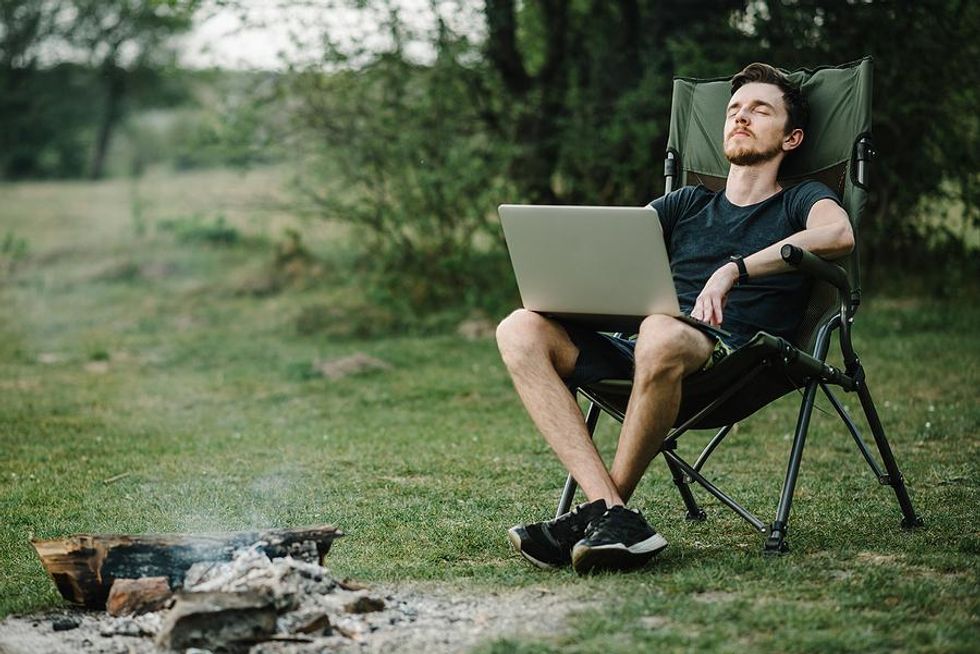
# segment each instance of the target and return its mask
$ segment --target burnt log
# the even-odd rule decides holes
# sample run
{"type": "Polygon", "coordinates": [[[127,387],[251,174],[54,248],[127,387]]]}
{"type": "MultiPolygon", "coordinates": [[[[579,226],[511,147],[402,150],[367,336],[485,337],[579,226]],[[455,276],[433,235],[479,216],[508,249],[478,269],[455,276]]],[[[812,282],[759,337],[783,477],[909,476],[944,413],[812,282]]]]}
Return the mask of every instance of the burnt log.
{"type": "Polygon", "coordinates": [[[182,588],[186,571],[195,563],[231,561],[236,550],[254,545],[270,558],[293,556],[297,558],[312,559],[321,564],[334,539],[344,534],[332,525],[305,528],[207,534],[174,534],[140,535],[80,534],[63,539],[47,540],[32,540],[32,544],[62,596],[71,603],[94,609],[104,609],[113,582],[117,579],[137,579],[145,577],[166,577],[171,589],[182,588]]]}
{"type": "Polygon", "coordinates": [[[138,579],[116,579],[111,587],[108,597],[106,611],[112,616],[116,617],[150,612],[159,610],[171,599],[172,593],[166,577],[146,577],[138,579]]]}

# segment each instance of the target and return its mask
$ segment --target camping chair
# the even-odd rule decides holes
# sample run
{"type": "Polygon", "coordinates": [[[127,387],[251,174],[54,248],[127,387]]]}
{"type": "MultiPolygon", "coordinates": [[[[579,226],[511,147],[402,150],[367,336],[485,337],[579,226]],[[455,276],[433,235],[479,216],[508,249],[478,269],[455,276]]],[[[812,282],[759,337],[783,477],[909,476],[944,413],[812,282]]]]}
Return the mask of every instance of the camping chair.
{"type": "MultiPolygon", "coordinates": [[[[894,489],[907,528],[920,525],[865,381],[865,372],[851,342],[851,328],[860,299],[858,247],[841,261],[831,263],[789,244],[781,250],[782,259],[814,279],[810,302],[794,342],[761,332],[708,371],[693,374],[683,381],[681,406],[676,423],[660,449],[691,520],[703,520],[705,515],[690,490],[692,480],[766,536],[765,553],[785,553],[788,519],[817,390],[822,391],[838,413],[879,482],[894,489]],[[735,424],[775,400],[797,389],[803,389],[800,409],[775,519],[767,525],[701,474],[705,463],[735,424]],[[834,386],[857,393],[885,469],[876,461],[851,417],[830,388],[834,386]],[[677,439],[690,429],[719,429],[692,465],[676,454],[677,439]],[[845,366],[841,370],[825,362],[833,333],[837,333],[845,366]]],[[[870,57],[841,66],[799,70],[788,75],[801,86],[811,106],[807,136],[800,148],[784,161],[778,180],[784,188],[810,178],[822,181],[837,193],[852,222],[856,240],[862,210],[866,204],[869,167],[874,153],[870,134],[871,116],[872,61],[870,57]]],[[[667,193],[677,185],[702,184],[715,191],[724,187],[729,166],[721,148],[725,111],[730,95],[730,79],[674,79],[665,175],[667,193]]],[[[601,411],[622,422],[631,389],[630,380],[605,380],[577,390],[590,402],[585,415],[590,435],[594,433],[601,411]]],[[[559,501],[558,516],[569,511],[577,484],[569,475],[559,501]]]]}

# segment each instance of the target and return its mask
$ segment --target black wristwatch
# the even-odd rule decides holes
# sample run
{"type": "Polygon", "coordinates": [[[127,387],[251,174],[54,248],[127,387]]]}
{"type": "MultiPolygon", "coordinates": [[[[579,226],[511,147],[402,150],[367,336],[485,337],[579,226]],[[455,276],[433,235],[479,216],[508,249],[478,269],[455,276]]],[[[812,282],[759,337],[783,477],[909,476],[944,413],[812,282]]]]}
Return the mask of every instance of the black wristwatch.
{"type": "Polygon", "coordinates": [[[736,285],[742,285],[748,281],[749,277],[743,257],[740,255],[733,255],[729,257],[729,261],[735,263],[738,269],[739,274],[736,285]]]}

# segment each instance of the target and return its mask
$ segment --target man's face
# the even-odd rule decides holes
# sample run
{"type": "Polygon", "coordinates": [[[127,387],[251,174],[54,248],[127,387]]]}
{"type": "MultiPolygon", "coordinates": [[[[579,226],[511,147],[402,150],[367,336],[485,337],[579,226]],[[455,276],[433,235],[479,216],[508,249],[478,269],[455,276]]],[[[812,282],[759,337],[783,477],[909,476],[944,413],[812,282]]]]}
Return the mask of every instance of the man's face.
{"type": "Polygon", "coordinates": [[[731,98],[727,109],[724,134],[724,153],[731,164],[743,166],[751,166],[771,160],[792,147],[784,147],[784,143],[789,136],[784,132],[788,116],[781,90],[775,85],[763,83],[747,83],[740,87],[731,98]]]}

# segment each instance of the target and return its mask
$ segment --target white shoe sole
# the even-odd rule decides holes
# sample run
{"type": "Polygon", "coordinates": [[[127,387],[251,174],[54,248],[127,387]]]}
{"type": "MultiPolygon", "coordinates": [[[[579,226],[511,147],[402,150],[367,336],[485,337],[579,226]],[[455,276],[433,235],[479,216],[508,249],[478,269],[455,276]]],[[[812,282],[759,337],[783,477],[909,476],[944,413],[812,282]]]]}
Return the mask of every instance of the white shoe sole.
{"type": "Polygon", "coordinates": [[[577,544],[572,550],[572,561],[574,569],[580,574],[586,574],[596,568],[605,569],[628,569],[641,566],[648,561],[656,554],[667,546],[667,540],[659,533],[629,547],[619,543],[591,547],[577,544]]]}
{"type": "Polygon", "coordinates": [[[508,538],[515,550],[526,560],[537,567],[546,570],[553,570],[558,568],[558,566],[546,563],[535,558],[522,549],[522,540],[517,531],[519,526],[515,526],[508,530],[508,538]]]}

